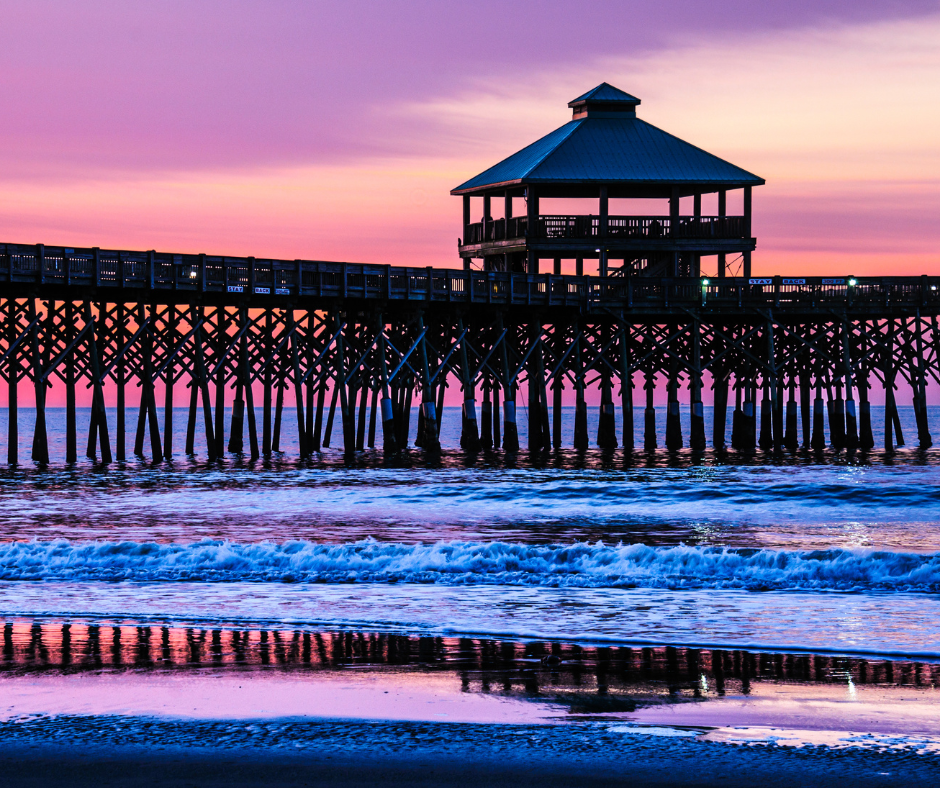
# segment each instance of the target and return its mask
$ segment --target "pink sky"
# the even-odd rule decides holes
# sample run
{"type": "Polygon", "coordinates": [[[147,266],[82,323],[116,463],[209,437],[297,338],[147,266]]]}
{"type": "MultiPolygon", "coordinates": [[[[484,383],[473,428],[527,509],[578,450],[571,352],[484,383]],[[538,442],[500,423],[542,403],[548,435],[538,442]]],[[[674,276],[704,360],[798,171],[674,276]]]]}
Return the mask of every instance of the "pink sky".
{"type": "Polygon", "coordinates": [[[685,0],[568,3],[320,2],[11,2],[0,10],[4,41],[0,54],[0,241],[455,266],[461,207],[449,189],[570,119],[566,101],[604,80],[642,97],[641,117],[768,179],[755,193],[756,273],[940,273],[940,3],[810,0],[708,3],[685,0]]]}

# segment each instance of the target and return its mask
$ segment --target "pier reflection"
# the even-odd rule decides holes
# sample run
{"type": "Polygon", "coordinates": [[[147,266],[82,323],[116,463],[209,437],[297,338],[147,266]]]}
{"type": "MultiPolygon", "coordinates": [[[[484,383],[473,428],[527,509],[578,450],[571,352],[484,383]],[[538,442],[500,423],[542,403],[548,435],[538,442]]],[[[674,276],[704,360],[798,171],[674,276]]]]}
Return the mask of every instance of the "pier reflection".
{"type": "Polygon", "coordinates": [[[932,662],[793,653],[672,647],[590,646],[552,642],[471,638],[406,636],[386,633],[276,628],[210,628],[16,620],[3,621],[0,674],[71,673],[103,671],[269,671],[304,672],[361,670],[448,674],[459,680],[462,691],[542,698],[569,704],[571,711],[621,711],[650,702],[679,702],[730,695],[749,695],[758,684],[799,685],[830,685],[933,688],[940,684],[940,664],[932,662]]]}

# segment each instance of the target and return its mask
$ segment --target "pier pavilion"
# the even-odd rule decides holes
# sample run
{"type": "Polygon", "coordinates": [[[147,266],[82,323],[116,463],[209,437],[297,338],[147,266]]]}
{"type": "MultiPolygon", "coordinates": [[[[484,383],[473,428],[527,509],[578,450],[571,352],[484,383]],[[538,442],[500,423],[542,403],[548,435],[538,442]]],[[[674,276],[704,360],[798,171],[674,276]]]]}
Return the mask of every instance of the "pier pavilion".
{"type": "Polygon", "coordinates": [[[596,261],[599,276],[699,277],[704,258],[716,258],[707,268],[724,278],[731,263],[745,277],[751,276],[751,254],[757,244],[751,233],[752,188],[765,180],[658,128],[636,116],[639,99],[604,82],[569,103],[573,118],[566,124],[455,188],[451,193],[463,197],[463,229],[458,251],[468,269],[476,259],[483,270],[541,273],[545,261],[552,261],[554,275],[560,275],[562,259],[574,259],[576,276],[584,274],[584,259],[596,261]],[[547,201],[582,209],[575,215],[541,211],[547,201]],[[702,215],[702,197],[717,194],[717,215],[702,215]],[[728,215],[728,193],[741,192],[739,215],[728,215]],[[611,213],[611,200],[625,205],[630,214],[611,213]],[[630,210],[637,205],[661,210],[651,215],[630,210]]]}

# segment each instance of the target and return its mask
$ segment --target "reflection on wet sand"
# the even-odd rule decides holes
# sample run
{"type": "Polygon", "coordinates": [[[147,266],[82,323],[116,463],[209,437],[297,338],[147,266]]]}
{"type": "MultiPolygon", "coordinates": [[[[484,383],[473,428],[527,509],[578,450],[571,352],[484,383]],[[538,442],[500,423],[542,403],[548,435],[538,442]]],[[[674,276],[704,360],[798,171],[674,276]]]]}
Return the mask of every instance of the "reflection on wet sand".
{"type": "MultiPolygon", "coordinates": [[[[940,682],[940,664],[930,662],[809,654],[668,647],[586,646],[543,641],[521,642],[491,639],[397,635],[385,633],[276,628],[262,629],[181,627],[100,623],[9,620],[2,623],[3,646],[0,672],[15,673],[135,670],[242,669],[305,671],[409,669],[416,672],[455,674],[463,691],[517,693],[534,696],[572,691],[600,699],[624,696],[625,702],[637,694],[665,699],[671,702],[732,694],[749,696],[759,684],[935,688],[940,682]]],[[[593,701],[595,710],[608,701],[593,701]]]]}

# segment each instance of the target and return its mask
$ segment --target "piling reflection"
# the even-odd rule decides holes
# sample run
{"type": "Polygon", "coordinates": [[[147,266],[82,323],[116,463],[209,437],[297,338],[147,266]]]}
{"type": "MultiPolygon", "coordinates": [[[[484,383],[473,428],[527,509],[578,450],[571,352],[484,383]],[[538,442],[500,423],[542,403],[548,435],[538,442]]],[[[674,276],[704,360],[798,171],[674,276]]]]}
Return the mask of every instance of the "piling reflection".
{"type": "Polygon", "coordinates": [[[304,672],[358,670],[445,674],[459,680],[462,691],[549,699],[566,704],[573,712],[626,711],[649,702],[678,703],[730,695],[749,695],[758,684],[871,686],[931,689],[940,685],[940,664],[918,661],[808,654],[670,647],[588,646],[542,641],[520,642],[493,639],[407,636],[386,633],[273,628],[206,628],[116,624],[7,620],[2,625],[3,644],[0,674],[73,673],[101,671],[265,671],[304,672]]]}

